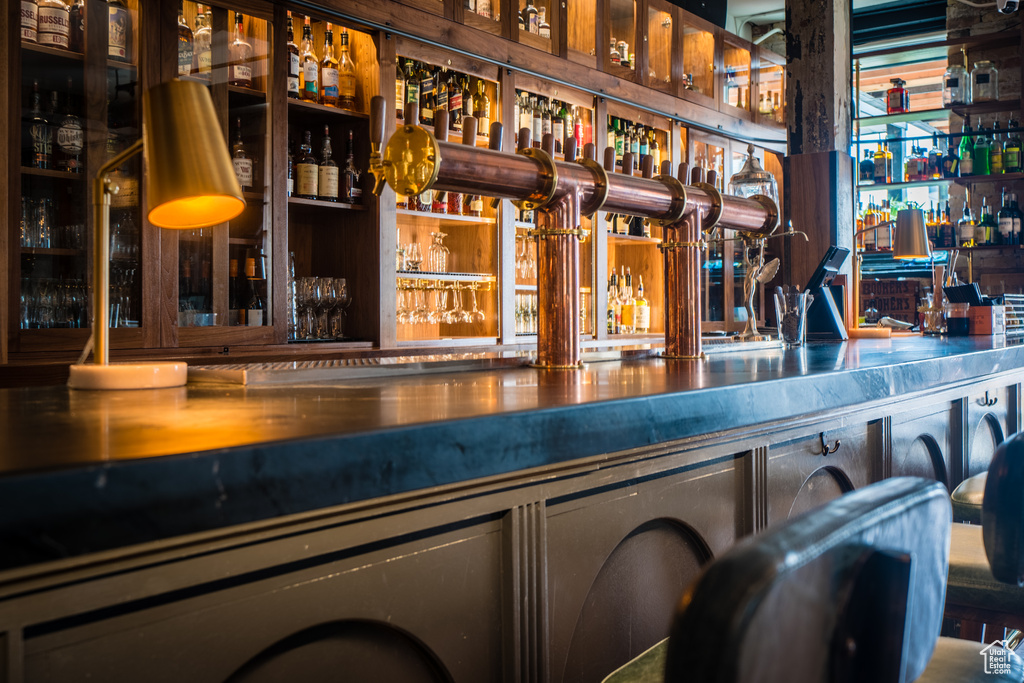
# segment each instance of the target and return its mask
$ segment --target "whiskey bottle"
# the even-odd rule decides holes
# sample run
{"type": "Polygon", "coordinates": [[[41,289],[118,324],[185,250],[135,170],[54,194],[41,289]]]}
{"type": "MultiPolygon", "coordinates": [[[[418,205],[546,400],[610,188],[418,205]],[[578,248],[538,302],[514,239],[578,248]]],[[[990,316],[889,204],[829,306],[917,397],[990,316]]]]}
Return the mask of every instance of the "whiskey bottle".
{"type": "Polygon", "coordinates": [[[241,317],[240,313],[242,306],[240,299],[240,279],[239,264],[237,259],[229,259],[229,314],[230,325],[237,325],[241,324],[241,317]]]}
{"type": "Polygon", "coordinates": [[[185,21],[183,11],[183,0],[179,0],[178,27],[178,63],[177,72],[179,76],[187,76],[191,74],[194,60],[194,35],[192,30],[185,21]]]}
{"type": "MultiPolygon", "coordinates": [[[[413,60],[407,59],[405,63],[404,78],[405,76],[406,103],[419,103],[419,82],[416,69],[413,60]]],[[[413,121],[408,123],[416,124],[417,122],[413,121]]]]}
{"type": "Polygon", "coordinates": [[[21,0],[20,36],[22,41],[33,43],[38,43],[38,6],[35,0],[21,0]]]}
{"type": "Polygon", "coordinates": [[[342,179],[344,202],[352,204],[361,204],[362,190],[360,184],[360,179],[361,173],[357,168],[355,164],[354,151],[354,139],[353,132],[350,128],[348,135],[345,166],[342,172],[342,179]]]}
{"type": "Polygon", "coordinates": [[[303,142],[300,147],[299,157],[295,167],[296,174],[297,196],[308,199],[316,199],[318,195],[318,164],[312,152],[311,139],[311,133],[307,129],[304,133],[303,142]]]}
{"type": "Polygon", "coordinates": [[[1013,244],[1013,222],[1014,216],[1009,201],[1009,197],[1005,188],[1003,188],[1001,206],[997,216],[997,221],[998,229],[993,235],[996,244],[1007,245],[1013,244]]]}
{"type": "Polygon", "coordinates": [[[69,10],[69,49],[74,52],[83,53],[85,49],[85,5],[84,0],[76,0],[69,10]]]}
{"type": "Polygon", "coordinates": [[[546,8],[541,7],[539,11],[538,20],[538,33],[541,38],[550,40],[551,36],[551,28],[546,19],[546,8]]]}
{"type": "Polygon", "coordinates": [[[70,33],[70,14],[68,6],[61,0],[39,0],[38,7],[38,25],[37,40],[40,45],[68,49],[70,33]]]}
{"type": "Polygon", "coordinates": [[[132,31],[132,22],[131,15],[123,0],[107,0],[108,4],[108,58],[125,62],[131,62],[130,48],[132,31]]]}
{"type": "Polygon", "coordinates": [[[240,117],[236,117],[236,132],[234,141],[232,147],[233,157],[232,159],[235,172],[240,185],[243,190],[251,190],[253,186],[253,161],[246,151],[243,141],[241,119],[240,117]]]}
{"type": "Polygon", "coordinates": [[[396,118],[400,121],[404,120],[404,108],[406,100],[406,87],[405,74],[400,63],[400,59],[396,56],[396,77],[395,81],[396,89],[395,98],[396,118]]]}
{"type": "Polygon", "coordinates": [[[84,147],[84,133],[80,118],[74,112],[72,97],[72,80],[69,76],[67,83],[67,93],[63,113],[56,134],[56,141],[59,154],[57,167],[61,170],[74,173],[81,172],[84,166],[82,158],[84,147]]]}
{"type": "Polygon", "coordinates": [[[303,35],[300,50],[300,94],[302,100],[318,104],[320,100],[320,88],[319,61],[314,50],[310,22],[310,18],[306,15],[303,30],[303,35]]]}
{"type": "Polygon", "coordinates": [[[340,55],[338,59],[338,107],[351,110],[356,110],[356,67],[350,52],[349,41],[349,35],[346,28],[341,28],[341,36],[340,55]]]}
{"type": "Polygon", "coordinates": [[[632,334],[635,330],[635,307],[636,303],[633,297],[631,274],[628,267],[625,272],[624,279],[625,284],[622,293],[621,332],[624,334],[632,334]]]}
{"type": "Polygon", "coordinates": [[[255,257],[247,257],[245,270],[248,287],[245,308],[245,326],[264,326],[264,303],[260,291],[263,278],[257,278],[255,257]]]}
{"type": "Polygon", "coordinates": [[[477,92],[473,98],[473,111],[474,115],[478,120],[478,129],[480,133],[484,135],[488,134],[490,127],[490,101],[485,90],[485,83],[483,79],[478,79],[477,84],[477,92]]]}
{"type": "Polygon", "coordinates": [[[566,120],[568,113],[563,102],[559,109],[555,109],[560,105],[556,102],[552,107],[554,114],[552,124],[552,131],[556,153],[563,153],[563,145],[566,135],[566,120]]]}
{"type": "MultiPolygon", "coordinates": [[[[461,81],[462,97],[462,117],[463,119],[468,116],[473,116],[473,98],[470,89],[470,81],[468,76],[463,76],[461,81]]],[[[478,134],[486,132],[478,126],[478,134]]]]}
{"type": "MultiPolygon", "coordinates": [[[[1007,133],[1007,139],[1004,146],[1003,163],[1004,173],[1018,173],[1021,169],[1021,139],[1018,132],[1007,133]]],[[[1018,126],[1017,120],[1009,120],[1007,124],[1008,130],[1012,130],[1018,126]]]]}
{"type": "Polygon", "coordinates": [[[334,55],[333,34],[332,25],[328,22],[326,26],[323,54],[320,64],[321,103],[327,106],[337,107],[339,99],[339,79],[338,60],[334,55]]]}
{"type": "Polygon", "coordinates": [[[42,111],[41,96],[39,89],[39,80],[34,80],[33,85],[32,107],[28,117],[28,136],[31,143],[31,154],[29,158],[29,165],[34,168],[47,169],[51,168],[52,156],[52,137],[49,124],[42,111]]]}
{"type": "Polygon", "coordinates": [[[461,131],[463,127],[463,92],[459,75],[455,74],[448,82],[448,97],[449,119],[449,126],[450,130],[461,131]]]}
{"type": "Polygon", "coordinates": [[[204,80],[210,80],[212,69],[212,42],[211,13],[210,6],[199,4],[197,7],[196,28],[194,34],[195,72],[198,77],[204,80]]]}
{"type": "MultiPolygon", "coordinates": [[[[448,83],[450,75],[446,67],[443,67],[437,76],[437,81],[435,89],[435,112],[448,111],[449,99],[448,83]]],[[[451,121],[449,116],[449,130],[451,121]]]]}
{"type": "Polygon", "coordinates": [[[243,21],[245,17],[240,13],[235,13],[236,30],[235,39],[229,47],[229,61],[230,67],[229,84],[239,87],[252,88],[252,60],[253,52],[251,44],[246,40],[243,21]]]}
{"type": "Polygon", "coordinates": [[[432,126],[434,121],[433,115],[434,80],[430,68],[425,64],[421,64],[419,72],[417,76],[419,83],[420,123],[432,126]]]}
{"type": "Polygon", "coordinates": [[[523,12],[524,25],[529,33],[539,34],[538,11],[534,5],[532,0],[527,0],[527,5],[523,12]]]}
{"type": "Polygon", "coordinates": [[[287,36],[287,60],[288,58],[287,94],[289,98],[296,99],[300,99],[299,78],[299,69],[300,62],[299,49],[294,40],[293,18],[289,10],[287,16],[286,28],[287,36]]]}
{"type": "Polygon", "coordinates": [[[650,326],[650,307],[649,302],[645,299],[642,275],[638,275],[638,285],[637,296],[635,300],[635,310],[634,314],[635,326],[635,332],[639,334],[648,334],[650,326]]]}
{"type": "Polygon", "coordinates": [[[337,203],[339,196],[339,170],[337,164],[332,158],[332,151],[329,127],[325,124],[321,153],[321,159],[318,169],[318,199],[337,203]]]}

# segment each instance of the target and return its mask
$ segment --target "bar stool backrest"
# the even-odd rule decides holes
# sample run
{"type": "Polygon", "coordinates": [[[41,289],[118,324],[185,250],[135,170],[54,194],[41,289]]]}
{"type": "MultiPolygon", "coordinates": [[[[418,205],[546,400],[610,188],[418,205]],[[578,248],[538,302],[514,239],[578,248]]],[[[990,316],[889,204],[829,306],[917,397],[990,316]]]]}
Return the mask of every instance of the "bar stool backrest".
{"type": "Polygon", "coordinates": [[[665,682],[692,681],[723,683],[805,683],[869,681],[873,683],[913,681],[922,673],[931,657],[941,625],[948,561],[951,513],[947,490],[938,482],[912,478],[895,478],[865,487],[736,545],[707,568],[682,597],[670,631],[665,682]]]}
{"type": "Polygon", "coordinates": [[[1000,581],[1024,586],[1024,432],[1019,432],[1005,441],[997,448],[989,467],[982,506],[982,524],[985,549],[994,577],[1000,581]]]}

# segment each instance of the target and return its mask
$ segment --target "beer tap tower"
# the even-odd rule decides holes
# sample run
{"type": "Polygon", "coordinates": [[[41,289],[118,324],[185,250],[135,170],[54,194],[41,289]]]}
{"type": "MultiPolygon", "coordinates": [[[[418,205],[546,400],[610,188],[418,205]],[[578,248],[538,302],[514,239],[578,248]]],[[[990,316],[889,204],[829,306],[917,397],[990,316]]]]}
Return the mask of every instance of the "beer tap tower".
{"type": "Polygon", "coordinates": [[[663,164],[661,175],[654,176],[653,162],[648,156],[641,165],[644,177],[632,176],[632,158],[623,159],[623,173],[614,173],[614,150],[605,149],[604,166],[596,162],[596,148],[589,143],[578,160],[575,139],[565,141],[565,163],[553,160],[553,139],[547,134],[539,148],[532,147],[528,129],[520,130],[518,150],[513,154],[500,151],[501,123],[491,124],[491,149],[475,147],[475,119],[464,120],[463,145],[440,139],[419,125],[416,104],[407,105],[404,120],[382,150],[386,101],[378,96],[371,102],[371,167],[376,179],[374,191],[379,194],[385,181],[398,193],[412,197],[427,190],[462,192],[510,200],[521,208],[538,212],[537,227],[530,235],[537,238],[539,315],[537,366],[549,369],[572,369],[580,366],[580,215],[590,215],[599,210],[648,218],[664,227],[665,319],[665,359],[702,359],[701,336],[700,280],[701,249],[706,245],[703,235],[718,227],[736,230],[758,238],[771,234],[778,225],[778,210],[774,200],[762,195],[746,198],[723,195],[710,183],[703,182],[702,169],[693,169],[692,184],[685,186],[686,164],[679,165],[679,178],[671,175],[671,162],[663,164]]]}

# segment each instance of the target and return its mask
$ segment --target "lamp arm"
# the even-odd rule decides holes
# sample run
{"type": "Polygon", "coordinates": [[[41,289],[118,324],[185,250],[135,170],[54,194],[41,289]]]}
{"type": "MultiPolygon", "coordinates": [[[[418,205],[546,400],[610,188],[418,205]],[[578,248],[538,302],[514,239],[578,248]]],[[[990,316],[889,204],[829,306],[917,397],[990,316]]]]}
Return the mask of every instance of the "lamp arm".
{"type": "Polygon", "coordinates": [[[874,230],[879,228],[883,228],[891,226],[895,227],[897,221],[887,221],[881,223],[870,226],[868,226],[856,231],[853,236],[856,237],[870,230],[874,230]]]}
{"type": "MultiPolygon", "coordinates": [[[[91,339],[86,346],[86,354],[90,343],[93,347],[93,357],[95,365],[109,365],[109,222],[111,188],[108,174],[144,149],[142,137],[102,166],[93,182],[93,197],[94,225],[92,251],[93,255],[92,293],[91,301],[93,310],[91,339]]],[[[84,362],[85,353],[79,362],[84,362]]]]}

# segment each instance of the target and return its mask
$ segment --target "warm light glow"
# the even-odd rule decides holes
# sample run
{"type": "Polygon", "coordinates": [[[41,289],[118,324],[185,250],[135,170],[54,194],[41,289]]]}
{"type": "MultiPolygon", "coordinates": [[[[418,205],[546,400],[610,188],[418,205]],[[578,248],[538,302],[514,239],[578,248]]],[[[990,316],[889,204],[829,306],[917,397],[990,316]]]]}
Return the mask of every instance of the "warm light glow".
{"type": "Polygon", "coordinates": [[[152,208],[148,216],[150,222],[158,227],[176,229],[192,229],[206,227],[223,223],[238,216],[245,207],[245,202],[236,197],[223,195],[186,197],[169,201],[152,208]]]}

